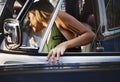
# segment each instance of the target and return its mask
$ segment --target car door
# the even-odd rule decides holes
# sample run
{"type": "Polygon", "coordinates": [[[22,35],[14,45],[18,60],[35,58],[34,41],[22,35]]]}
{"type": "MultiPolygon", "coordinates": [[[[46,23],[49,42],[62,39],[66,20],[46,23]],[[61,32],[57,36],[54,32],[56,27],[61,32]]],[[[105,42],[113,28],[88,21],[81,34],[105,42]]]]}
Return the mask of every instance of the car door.
{"type": "MultiPolygon", "coordinates": [[[[118,52],[110,53],[112,52],[65,52],[63,56],[60,57],[60,62],[58,63],[55,58],[55,63],[47,62],[46,59],[48,53],[43,53],[41,52],[43,45],[42,46],[40,50],[35,48],[27,47],[29,46],[26,47],[22,45],[21,47],[20,45],[20,49],[12,50],[0,50],[0,82],[9,82],[7,81],[16,82],[33,82],[33,81],[37,82],[41,81],[45,82],[50,81],[57,82],[55,81],[61,82],[61,81],[65,82],[67,81],[72,82],[76,81],[75,82],[85,81],[84,82],[88,81],[99,82],[107,82],[105,81],[114,82],[112,81],[119,82],[120,80],[119,76],[120,70],[120,53],[118,52]],[[37,52],[34,51],[37,50],[37,52]]],[[[58,14],[57,13],[59,8],[62,2],[63,1],[58,1],[57,7],[55,7],[57,11],[52,14],[55,16],[54,13],[58,14]]],[[[96,4],[100,4],[98,5],[101,11],[103,7],[101,8],[102,0],[98,0],[96,4]]],[[[52,23],[53,23],[55,18],[54,17],[50,20],[53,20],[49,26],[48,24],[48,28],[51,27],[52,23]]],[[[45,39],[41,41],[46,41],[47,35],[48,34],[47,32],[45,39]]],[[[103,13],[99,12],[98,12],[101,17],[103,13]]],[[[103,21],[102,25],[104,23],[103,21]]],[[[48,31],[50,31],[49,28],[48,31]]],[[[102,22],[102,17],[101,19],[102,22]]]]}

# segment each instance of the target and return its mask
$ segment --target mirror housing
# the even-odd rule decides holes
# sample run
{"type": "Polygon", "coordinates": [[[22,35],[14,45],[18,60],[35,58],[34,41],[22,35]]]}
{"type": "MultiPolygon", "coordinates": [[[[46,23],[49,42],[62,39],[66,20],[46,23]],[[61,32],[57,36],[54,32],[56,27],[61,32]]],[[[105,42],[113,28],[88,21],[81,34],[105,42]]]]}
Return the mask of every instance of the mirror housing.
{"type": "Polygon", "coordinates": [[[12,49],[16,49],[17,48],[21,45],[22,41],[22,37],[20,36],[22,36],[19,22],[17,19],[15,19],[9,18],[5,20],[4,23],[3,30],[4,28],[5,42],[5,47],[10,50],[12,49]]]}

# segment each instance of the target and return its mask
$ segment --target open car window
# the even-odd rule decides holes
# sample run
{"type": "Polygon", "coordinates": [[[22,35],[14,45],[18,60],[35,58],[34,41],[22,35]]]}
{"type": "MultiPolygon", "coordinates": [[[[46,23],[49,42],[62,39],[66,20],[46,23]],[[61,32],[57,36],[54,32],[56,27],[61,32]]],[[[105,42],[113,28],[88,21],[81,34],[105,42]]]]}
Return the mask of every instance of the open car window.
{"type": "MultiPolygon", "coordinates": [[[[42,52],[44,47],[44,45],[47,41],[47,39],[49,36],[50,32],[58,11],[60,7],[64,11],[73,11],[72,1],[67,1],[63,0],[63,2],[62,4],[62,0],[49,0],[49,2],[53,5],[52,13],[47,23],[48,23],[46,27],[42,32],[38,33],[34,33],[29,24],[28,18],[26,18],[27,13],[29,9],[33,5],[40,1],[38,0],[12,0],[10,1],[14,1],[13,3],[11,2],[12,7],[9,7],[9,4],[8,7],[9,9],[13,9],[10,11],[13,11],[12,15],[14,19],[17,19],[19,21],[21,30],[22,31],[21,35],[22,33],[21,39],[22,37],[21,44],[18,48],[10,50],[9,49],[5,49],[6,45],[3,43],[1,44],[0,49],[6,51],[13,52],[17,52],[19,51],[23,53],[23,52],[27,52],[27,54],[33,52],[33,53],[37,52],[37,54],[42,52]],[[65,6],[68,4],[65,4],[66,2],[69,3],[69,6],[65,6]]],[[[91,29],[95,32],[97,36],[97,41],[96,39],[91,43],[93,44],[84,45],[86,46],[81,46],[82,52],[87,52],[96,51],[96,49],[101,50],[105,50],[105,51],[110,48],[115,51],[116,48],[116,51],[119,51],[119,36],[117,40],[117,43],[115,39],[112,40],[115,42],[111,42],[111,40],[110,40],[106,43],[104,39],[103,41],[104,36],[102,34],[101,27],[102,29],[101,21],[99,21],[104,18],[102,18],[100,19],[100,12],[103,12],[103,9],[101,9],[99,10],[98,4],[101,8],[104,8],[100,6],[105,4],[103,4],[98,2],[99,1],[91,0],[83,0],[79,1],[79,11],[80,21],[83,22],[87,23],[91,25],[91,29]],[[109,47],[109,48],[107,47],[111,45],[111,43],[114,43],[114,47],[109,47]],[[97,45],[97,42],[101,42],[100,44],[98,43],[97,45]],[[108,43],[109,41],[110,43],[108,43]]],[[[76,15],[76,11],[73,15],[73,16],[76,15]]],[[[106,29],[103,29],[103,33],[105,31],[106,29]]],[[[48,0],[40,0],[43,1],[48,1],[48,0]]],[[[6,1],[4,0],[0,0],[4,2],[6,1]]],[[[71,14],[73,14],[71,12],[67,12],[71,14]]],[[[17,41],[17,39],[14,39],[14,41],[17,41]]],[[[2,4],[0,8],[4,7],[2,6],[2,4]]],[[[118,33],[116,34],[119,34],[119,32],[117,29],[118,33]]],[[[108,3],[106,0],[105,3],[108,3]]],[[[45,5],[45,7],[47,6],[49,5],[45,5]]],[[[115,34],[115,30],[113,33],[115,34]]],[[[108,33],[108,32],[109,31],[105,32],[108,33]]],[[[9,36],[8,39],[10,39],[9,36]]],[[[117,6],[116,4],[115,6],[117,6]]],[[[110,49],[109,51],[111,51],[110,49]]],[[[104,13],[105,15],[105,12],[104,13]]],[[[14,29],[13,30],[14,32],[14,29]]]]}
{"type": "MultiPolygon", "coordinates": [[[[43,49],[45,42],[46,42],[51,30],[52,26],[57,15],[57,13],[59,9],[60,4],[61,2],[57,0],[56,1],[52,1],[52,0],[48,2],[50,2],[50,6],[47,2],[45,5],[41,6],[42,7],[47,8],[44,10],[48,10],[48,12],[52,12],[51,13],[50,17],[47,22],[47,27],[46,25],[44,29],[41,30],[43,31],[34,32],[32,28],[29,26],[29,19],[27,18],[25,18],[24,23],[25,21],[28,25],[26,26],[25,24],[23,27],[23,43],[21,48],[26,48],[30,49],[28,48],[33,49],[37,49],[39,53],[41,53],[43,49]],[[52,8],[51,6],[52,4],[52,8]],[[47,9],[48,8],[50,9],[47,9]]],[[[39,1],[35,1],[31,6],[35,4],[38,5],[36,4],[40,2],[39,1]]],[[[43,1],[43,3],[42,2],[39,4],[44,4],[46,1],[43,1]]]]}
{"type": "MultiPolygon", "coordinates": [[[[18,20],[20,24],[21,31],[22,37],[21,35],[22,40],[21,45],[16,49],[12,49],[12,46],[11,48],[7,49],[5,48],[6,46],[7,45],[3,42],[1,46],[2,51],[3,50],[7,50],[8,51],[10,49],[11,52],[22,51],[29,52],[27,51],[31,52],[31,50],[38,52],[42,52],[42,50],[46,41],[48,37],[53,24],[56,17],[59,9],[62,2],[62,0],[52,0],[48,1],[50,2],[50,5],[47,4],[48,0],[38,1],[40,0],[32,0],[31,2],[28,0],[22,0],[24,1],[19,0],[15,0],[15,2],[13,4],[13,18],[18,20]],[[40,7],[44,7],[43,6],[46,8],[49,8],[51,13],[50,16],[50,17],[47,22],[47,26],[40,32],[35,33],[31,28],[29,24],[29,20],[27,16],[27,14],[30,8],[34,6],[32,5],[35,5],[40,6],[37,4],[42,4],[44,5],[40,7]],[[52,4],[52,8],[47,7],[47,6],[51,6],[52,4]]],[[[11,39],[9,37],[6,39],[10,39],[8,41],[10,42],[11,39]]],[[[19,33],[18,34],[19,36],[19,33]]]]}

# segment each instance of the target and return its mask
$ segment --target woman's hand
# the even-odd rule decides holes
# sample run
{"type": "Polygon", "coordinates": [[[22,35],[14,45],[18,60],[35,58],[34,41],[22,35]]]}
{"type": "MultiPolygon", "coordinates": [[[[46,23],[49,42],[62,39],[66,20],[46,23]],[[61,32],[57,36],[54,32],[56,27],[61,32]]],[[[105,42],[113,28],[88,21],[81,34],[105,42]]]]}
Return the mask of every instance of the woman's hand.
{"type": "Polygon", "coordinates": [[[56,56],[57,58],[56,59],[58,63],[59,61],[60,55],[63,55],[65,51],[67,48],[65,42],[64,42],[58,45],[49,52],[47,57],[47,61],[51,61],[50,62],[54,63],[55,59],[56,56]]]}

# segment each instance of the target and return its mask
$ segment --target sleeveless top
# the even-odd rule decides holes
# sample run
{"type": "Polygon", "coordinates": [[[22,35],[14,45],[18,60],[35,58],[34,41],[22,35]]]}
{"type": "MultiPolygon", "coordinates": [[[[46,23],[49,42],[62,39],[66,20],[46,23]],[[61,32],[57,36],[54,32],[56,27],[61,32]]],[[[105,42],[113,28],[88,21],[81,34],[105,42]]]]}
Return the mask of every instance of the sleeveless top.
{"type": "Polygon", "coordinates": [[[49,38],[48,43],[47,40],[44,46],[43,51],[44,52],[49,52],[52,48],[56,47],[56,46],[64,41],[66,41],[65,37],[63,36],[56,26],[56,24],[54,23],[52,28],[51,29],[50,37],[49,38]]]}
{"type": "MultiPolygon", "coordinates": [[[[48,42],[46,40],[45,46],[44,44],[43,52],[48,52],[53,48],[57,46],[59,44],[65,41],[66,41],[66,39],[61,32],[60,32],[55,23],[54,22],[52,29],[51,27],[51,32],[48,42]]],[[[66,50],[66,51],[71,52],[81,52],[81,48],[79,47],[74,47],[76,48],[71,48],[66,50]]]]}

